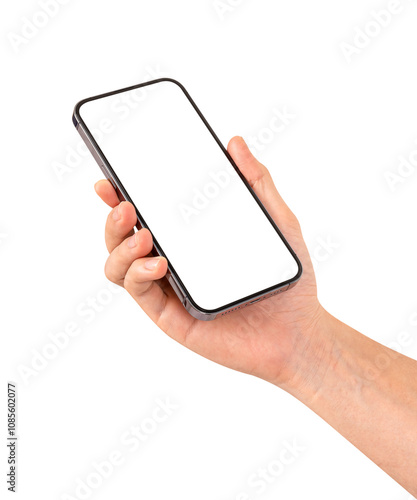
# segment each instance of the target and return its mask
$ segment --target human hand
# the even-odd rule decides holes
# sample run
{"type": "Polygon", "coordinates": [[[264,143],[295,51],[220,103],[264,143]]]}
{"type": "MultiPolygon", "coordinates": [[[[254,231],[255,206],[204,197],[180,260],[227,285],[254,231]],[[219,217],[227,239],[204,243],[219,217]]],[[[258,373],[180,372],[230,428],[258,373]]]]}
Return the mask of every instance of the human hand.
{"type": "MultiPolygon", "coordinates": [[[[417,412],[417,362],[379,344],[339,321],[324,310],[318,301],[315,278],[310,258],[297,219],[284,202],[275,187],[268,170],[253,157],[242,138],[234,137],[229,144],[227,150],[302,262],[304,272],[297,286],[283,293],[208,322],[196,320],[187,312],[164,277],[167,270],[166,259],[149,257],[152,246],[152,236],[146,228],[133,235],[133,229],[137,221],[134,207],[126,202],[120,203],[109,181],[99,181],[96,185],[97,194],[113,208],[106,223],[106,242],[110,255],[106,264],[106,275],[112,281],[124,287],[156,324],[171,337],[183,345],[205,357],[230,368],[254,375],[277,385],[296,397],[324,419],[412,494],[417,494],[415,468],[417,461],[417,434],[415,425],[417,412]],[[383,368],[376,368],[380,360],[384,360],[383,368]],[[402,429],[400,438],[397,430],[402,429]]],[[[256,255],[247,265],[256,266],[256,255]]]]}
{"type": "MultiPolygon", "coordinates": [[[[197,320],[187,312],[165,278],[167,263],[163,257],[149,257],[152,246],[152,236],[148,229],[141,229],[134,235],[133,229],[137,221],[135,210],[132,204],[120,201],[108,180],[99,181],[94,188],[103,201],[113,208],[108,217],[105,232],[106,244],[110,254],[105,267],[106,276],[111,281],[125,288],[156,325],[179,343],[207,358],[230,368],[254,375],[277,385],[287,386],[297,377],[301,359],[311,358],[314,362],[320,355],[319,337],[320,325],[327,314],[318,302],[314,270],[297,219],[280,196],[266,167],[255,159],[241,137],[235,137],[229,142],[228,151],[243,174],[302,262],[304,272],[298,284],[288,291],[209,322],[197,320]]],[[[248,265],[256,266],[256,255],[248,265]]]]}

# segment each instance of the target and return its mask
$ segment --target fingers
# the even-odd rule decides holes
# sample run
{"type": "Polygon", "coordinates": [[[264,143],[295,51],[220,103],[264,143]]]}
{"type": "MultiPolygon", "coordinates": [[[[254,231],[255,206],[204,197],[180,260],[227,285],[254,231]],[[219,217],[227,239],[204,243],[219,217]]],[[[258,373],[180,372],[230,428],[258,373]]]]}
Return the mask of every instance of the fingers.
{"type": "Polygon", "coordinates": [[[163,290],[155,280],[159,280],[164,277],[167,271],[167,262],[165,258],[161,257],[148,257],[153,245],[152,237],[150,231],[144,228],[122,241],[111,253],[106,263],[105,270],[106,277],[111,281],[125,288],[134,299],[153,320],[157,322],[165,306],[168,298],[163,290]]]}
{"type": "Polygon", "coordinates": [[[167,271],[167,262],[165,258],[161,257],[146,257],[135,260],[129,268],[124,279],[124,284],[125,288],[147,314],[155,321],[156,321],[163,310],[167,300],[167,296],[156,281],[163,278],[167,271]]]}
{"type": "Polygon", "coordinates": [[[97,194],[105,203],[113,208],[113,209],[108,216],[105,229],[105,239],[107,248],[110,254],[125,238],[133,235],[133,229],[137,222],[137,218],[135,210],[132,204],[128,202],[120,202],[115,190],[108,180],[100,180],[94,186],[97,194]]]}
{"type": "Polygon", "coordinates": [[[133,235],[133,229],[137,222],[137,218],[135,210],[132,204],[128,202],[121,202],[110,212],[107,218],[105,229],[105,239],[107,248],[110,254],[116,247],[118,247],[124,239],[132,235],[133,235]]]}
{"type": "Polygon", "coordinates": [[[116,192],[111,184],[108,180],[101,180],[96,183],[94,187],[96,192],[101,199],[108,205],[113,208],[120,203],[120,201],[117,196],[116,192]]]}
{"type": "Polygon", "coordinates": [[[252,154],[242,137],[236,136],[231,139],[228,145],[228,151],[238,167],[247,180],[262,203],[276,222],[277,224],[281,221],[290,222],[296,219],[294,215],[284,201],[275,186],[271,176],[267,168],[256,159],[252,154]]]}
{"type": "Polygon", "coordinates": [[[197,321],[190,316],[183,306],[173,290],[165,279],[161,279],[166,275],[167,269],[167,262],[165,258],[161,257],[146,257],[135,260],[128,270],[124,279],[124,287],[143,310],[150,318],[155,323],[172,338],[183,344],[187,333],[192,323],[197,321]]]}
{"type": "MultiPolygon", "coordinates": [[[[157,325],[160,320],[162,313],[166,310],[169,303],[177,309],[182,306],[176,296],[173,302],[173,289],[170,294],[165,293],[156,280],[162,279],[165,275],[167,271],[167,262],[165,258],[161,257],[145,257],[134,261],[130,267],[124,279],[124,287],[144,311],[157,325]]],[[[166,331],[166,326],[159,325],[166,331]]]]}
{"type": "MultiPolygon", "coordinates": [[[[105,270],[106,275],[109,280],[122,286],[128,291],[153,321],[157,322],[165,307],[168,297],[156,281],[164,277],[167,271],[167,260],[161,257],[144,257],[150,253],[153,245],[151,233],[146,229],[142,229],[134,234],[133,229],[137,222],[137,217],[133,205],[127,202],[120,202],[114,188],[108,180],[101,180],[95,184],[95,189],[99,197],[108,205],[113,208],[107,219],[105,231],[106,245],[110,255],[106,263],[105,270]]],[[[179,301],[174,299],[171,304],[170,308],[179,309],[181,314],[186,313],[179,301]]],[[[173,291],[169,296],[173,297],[173,291]]]]}
{"type": "Polygon", "coordinates": [[[151,252],[153,244],[151,234],[148,229],[142,229],[126,239],[110,253],[105,266],[105,276],[111,281],[121,286],[124,286],[124,279],[130,267],[135,260],[145,257],[151,252]]]}

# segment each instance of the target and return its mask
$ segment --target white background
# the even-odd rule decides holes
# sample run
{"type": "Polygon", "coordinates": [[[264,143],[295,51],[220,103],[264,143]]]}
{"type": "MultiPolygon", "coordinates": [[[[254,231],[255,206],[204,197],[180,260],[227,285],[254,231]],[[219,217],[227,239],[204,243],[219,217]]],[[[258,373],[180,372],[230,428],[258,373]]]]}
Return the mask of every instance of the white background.
{"type": "MultiPolygon", "coordinates": [[[[353,42],[357,27],[362,29],[373,19],[372,12],[387,8],[388,1],[230,1],[229,10],[221,14],[213,0],[86,2],[74,0],[54,8],[46,18],[38,1],[26,0],[2,5],[2,93],[2,187],[0,221],[2,414],[0,424],[2,471],[6,460],[6,380],[16,381],[19,393],[19,496],[23,499],[73,499],[78,481],[92,480],[93,462],[104,462],[113,450],[120,450],[123,462],[87,498],[108,499],[167,498],[224,500],[316,498],[406,500],[409,495],[307,408],[269,384],[213,364],[179,346],[154,327],[129,296],[110,287],[103,274],[106,252],[102,236],[107,209],[94,193],[92,184],[102,176],[90,155],[66,158],[81,142],[71,122],[72,107],[81,98],[162,76],[177,78],[185,86],[224,143],[235,134],[265,138],[257,155],[270,169],[280,191],[301,222],[307,244],[315,256],[320,300],[335,316],[385,345],[395,343],[405,354],[417,358],[417,328],[409,319],[417,311],[416,214],[417,173],[411,168],[391,190],[385,174],[398,170],[399,156],[417,155],[417,74],[415,70],[417,39],[415,2],[402,0],[400,12],[348,63],[339,44],[353,42]],[[134,452],[119,440],[133,425],[148,422],[159,398],[178,406],[134,452]],[[247,479],[279,457],[285,443],[295,440],[305,450],[260,493],[247,479]],[[27,367],[69,323],[77,323],[78,334],[28,377],[22,376],[22,366],[27,367]],[[266,130],[276,108],[295,114],[283,131],[272,138],[266,130]],[[35,16],[37,25],[26,42],[15,42],[35,16]],[[100,311],[87,304],[94,299],[100,311]]],[[[0,487],[5,492],[5,472],[0,487]]]]}

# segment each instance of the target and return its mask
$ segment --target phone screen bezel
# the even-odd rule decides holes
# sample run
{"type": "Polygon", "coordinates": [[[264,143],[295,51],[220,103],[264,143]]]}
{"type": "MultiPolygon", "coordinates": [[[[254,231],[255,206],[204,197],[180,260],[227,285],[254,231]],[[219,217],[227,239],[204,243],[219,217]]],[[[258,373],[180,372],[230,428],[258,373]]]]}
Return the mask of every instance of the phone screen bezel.
{"type": "Polygon", "coordinates": [[[199,109],[183,85],[173,78],[161,78],[87,98],[80,101],[75,105],[73,116],[73,122],[77,129],[82,126],[82,136],[106,177],[110,180],[121,198],[132,203],[135,208],[140,227],[145,227],[152,232],[155,253],[166,258],[168,263],[168,271],[174,278],[192,307],[203,315],[214,316],[228,310],[237,308],[242,305],[257,301],[264,297],[272,294],[278,290],[293,285],[302,277],[302,266],[299,259],[268,212],[259,199],[244,176],[199,109]],[[161,82],[170,82],[176,84],[182,91],[230,163],[263,212],[290,253],[297,265],[298,269],[294,277],[279,283],[273,286],[214,309],[205,309],[198,305],[193,299],[167,256],[154,236],[151,229],[143,218],[138,208],[128,194],[122,183],[81,116],[80,109],[85,103],[143,87],[160,83],[161,82]]]}

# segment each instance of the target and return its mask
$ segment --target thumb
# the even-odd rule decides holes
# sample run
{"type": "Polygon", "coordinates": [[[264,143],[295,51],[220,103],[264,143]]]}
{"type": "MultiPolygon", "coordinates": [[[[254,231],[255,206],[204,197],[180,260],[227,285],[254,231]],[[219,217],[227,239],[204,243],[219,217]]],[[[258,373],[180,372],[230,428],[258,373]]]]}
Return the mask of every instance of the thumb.
{"type": "Polygon", "coordinates": [[[295,217],[280,195],[267,168],[254,157],[243,138],[239,136],[234,136],[229,143],[227,149],[232,158],[256,194],[271,216],[278,225],[280,221],[286,223],[294,222],[295,217]]]}

